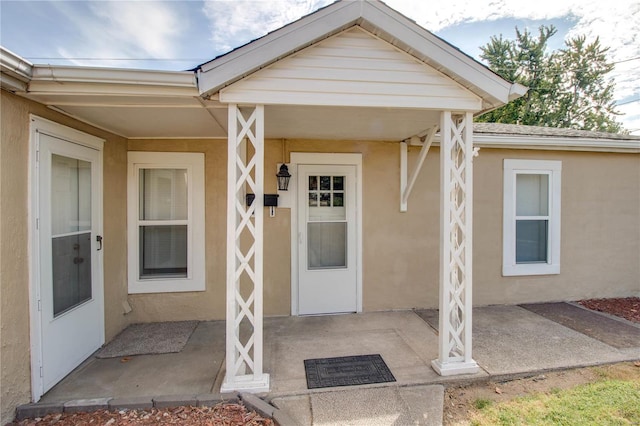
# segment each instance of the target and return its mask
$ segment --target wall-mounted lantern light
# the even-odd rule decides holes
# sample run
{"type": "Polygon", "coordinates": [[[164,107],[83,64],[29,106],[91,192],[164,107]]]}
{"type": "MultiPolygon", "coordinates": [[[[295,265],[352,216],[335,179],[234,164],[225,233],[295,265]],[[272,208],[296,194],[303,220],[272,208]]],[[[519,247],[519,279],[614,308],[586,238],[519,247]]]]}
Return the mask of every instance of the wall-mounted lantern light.
{"type": "Polygon", "coordinates": [[[291,176],[291,175],[288,170],[288,168],[286,164],[282,164],[280,167],[279,172],[276,174],[278,182],[278,190],[283,191],[287,191],[288,189],[289,183],[291,176]]]}

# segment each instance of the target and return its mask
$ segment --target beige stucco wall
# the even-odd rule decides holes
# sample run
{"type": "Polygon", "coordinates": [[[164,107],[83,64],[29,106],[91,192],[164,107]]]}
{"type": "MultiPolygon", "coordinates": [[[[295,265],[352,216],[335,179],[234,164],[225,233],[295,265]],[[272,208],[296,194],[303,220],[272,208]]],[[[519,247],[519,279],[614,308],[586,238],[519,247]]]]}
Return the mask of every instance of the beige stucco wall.
{"type": "MultiPolygon", "coordinates": [[[[129,315],[132,322],[171,321],[194,319],[209,320],[226,318],[226,195],[227,140],[208,140],[130,140],[128,146],[130,151],[187,152],[200,152],[205,154],[205,209],[206,237],[205,241],[206,275],[206,290],[202,292],[136,294],[128,297],[133,310],[129,315]]],[[[264,281],[265,315],[288,315],[290,311],[290,243],[288,238],[290,234],[290,218],[288,209],[279,209],[275,217],[271,218],[265,215],[264,226],[265,251],[264,256],[264,281]]],[[[265,170],[274,172],[268,173],[265,182],[265,193],[276,193],[275,171],[277,162],[281,162],[282,152],[280,141],[267,141],[265,152],[265,170]]]]}
{"type": "MultiPolygon", "coordinates": [[[[106,139],[104,154],[104,265],[106,338],[111,339],[129,323],[194,319],[225,319],[226,219],[226,140],[125,140],[73,120],[41,106],[2,91],[2,142],[0,151],[1,279],[0,305],[2,321],[1,366],[2,422],[9,421],[14,406],[30,401],[29,365],[28,261],[27,242],[29,112],[106,139]],[[127,295],[126,227],[127,151],[201,152],[205,154],[206,292],[127,295]],[[124,316],[122,302],[128,300],[134,311],[124,316]]],[[[474,305],[578,299],[584,297],[640,295],[640,154],[626,154],[484,149],[475,160],[474,235],[474,305]],[[504,158],[554,159],[562,161],[562,274],[554,276],[524,277],[502,277],[502,162],[504,158]]],[[[408,213],[399,212],[399,143],[350,141],[268,140],[265,151],[265,193],[276,193],[277,162],[288,161],[290,152],[357,152],[363,155],[363,305],[365,311],[438,306],[439,210],[439,148],[432,148],[410,198],[408,213]]],[[[279,208],[274,218],[264,215],[264,310],[266,315],[289,315],[291,307],[290,238],[290,209],[279,208]]],[[[409,149],[410,169],[418,156],[418,148],[409,149]]]]}
{"type": "MultiPolygon", "coordinates": [[[[507,304],[601,297],[631,296],[640,294],[640,154],[489,149],[482,149],[474,165],[474,305],[507,304]],[[502,254],[503,162],[505,158],[562,161],[562,205],[561,274],[549,276],[502,277],[502,254]]],[[[365,311],[438,306],[439,214],[439,148],[432,148],[409,200],[408,213],[399,213],[399,149],[397,143],[364,142],[332,142],[288,141],[289,151],[328,152],[363,152],[363,307],[365,311]]],[[[411,148],[409,155],[410,170],[417,157],[418,148],[411,148]]]]}
{"type": "MultiPolygon", "coordinates": [[[[640,156],[627,154],[483,149],[475,160],[474,235],[474,305],[579,299],[585,297],[628,296],[640,293],[640,224],[640,156]],[[502,277],[502,162],[504,158],[556,159],[563,161],[562,226],[562,274],[555,276],[521,277],[502,277]]],[[[366,311],[438,306],[439,214],[439,149],[432,148],[409,200],[408,213],[399,212],[399,148],[397,143],[350,141],[268,140],[265,151],[265,193],[275,193],[277,163],[290,158],[290,152],[363,153],[363,307],[366,311]]],[[[191,319],[223,319],[225,315],[226,175],[226,140],[152,141],[129,141],[129,150],[176,151],[204,152],[206,156],[206,233],[207,283],[205,292],[133,295],[129,296],[134,310],[131,316],[133,322],[191,319]]],[[[266,315],[289,315],[291,310],[290,243],[290,209],[278,208],[274,218],[264,215],[264,306],[266,315]]],[[[418,156],[418,148],[409,148],[410,169],[418,156]]]]}
{"type": "MultiPolygon", "coordinates": [[[[399,209],[399,144],[382,142],[316,141],[292,141],[287,141],[287,152],[362,152],[363,230],[363,310],[370,311],[436,306],[438,298],[438,249],[439,181],[437,148],[428,156],[410,199],[408,212],[402,214],[399,209]]],[[[411,149],[409,159],[410,165],[416,160],[418,150],[411,149]]]]}
{"type": "Polygon", "coordinates": [[[548,151],[482,149],[475,162],[474,233],[474,303],[478,305],[567,300],[602,297],[631,296],[640,294],[640,154],[628,154],[548,151]],[[517,159],[562,160],[561,229],[561,271],[559,275],[519,277],[502,277],[502,164],[504,158],[517,159]]]}
{"type": "Polygon", "coordinates": [[[106,139],[104,150],[104,180],[110,184],[104,186],[104,238],[104,278],[106,317],[105,329],[106,339],[110,339],[126,325],[127,321],[122,312],[121,301],[126,298],[126,212],[124,203],[126,194],[126,141],[120,138],[71,119],[42,106],[1,90],[0,197],[0,232],[2,244],[0,250],[0,394],[1,424],[12,421],[15,406],[29,402],[31,397],[30,375],[29,282],[28,229],[29,115],[31,113],[106,139]]]}
{"type": "Polygon", "coordinates": [[[206,245],[205,249],[206,269],[206,291],[200,292],[139,294],[129,295],[129,301],[133,310],[129,315],[132,322],[171,321],[194,319],[223,319],[225,306],[226,226],[226,141],[216,140],[130,140],[128,144],[129,151],[186,152],[200,152],[205,154],[205,209],[206,245]]]}

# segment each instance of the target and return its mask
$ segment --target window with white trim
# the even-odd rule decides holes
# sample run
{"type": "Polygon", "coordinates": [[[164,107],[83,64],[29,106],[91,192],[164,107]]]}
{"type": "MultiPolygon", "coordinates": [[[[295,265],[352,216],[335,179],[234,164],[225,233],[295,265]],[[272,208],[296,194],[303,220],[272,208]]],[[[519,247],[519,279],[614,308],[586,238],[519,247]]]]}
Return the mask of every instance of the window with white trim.
{"type": "Polygon", "coordinates": [[[129,293],[205,291],[205,265],[204,174],[204,153],[128,152],[128,263],[129,293]]]}
{"type": "Polygon", "coordinates": [[[512,160],[504,159],[503,246],[503,276],[560,274],[560,225],[561,203],[561,161],[523,160],[512,160]]]}

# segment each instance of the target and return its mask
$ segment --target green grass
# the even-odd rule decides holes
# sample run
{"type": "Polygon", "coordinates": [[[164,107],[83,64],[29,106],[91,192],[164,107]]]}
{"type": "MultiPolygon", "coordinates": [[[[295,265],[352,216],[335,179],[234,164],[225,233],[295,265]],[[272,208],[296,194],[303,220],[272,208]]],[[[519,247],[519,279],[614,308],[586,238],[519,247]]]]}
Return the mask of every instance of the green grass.
{"type": "Polygon", "coordinates": [[[476,409],[481,410],[489,406],[493,403],[491,400],[483,398],[479,398],[475,400],[473,404],[476,409]]]}
{"type": "Polygon", "coordinates": [[[472,424],[480,426],[485,425],[594,425],[602,426],[613,425],[640,425],[640,382],[634,381],[612,380],[605,380],[594,383],[578,386],[568,390],[546,394],[537,394],[497,404],[474,404],[479,411],[472,417],[472,424]]]}

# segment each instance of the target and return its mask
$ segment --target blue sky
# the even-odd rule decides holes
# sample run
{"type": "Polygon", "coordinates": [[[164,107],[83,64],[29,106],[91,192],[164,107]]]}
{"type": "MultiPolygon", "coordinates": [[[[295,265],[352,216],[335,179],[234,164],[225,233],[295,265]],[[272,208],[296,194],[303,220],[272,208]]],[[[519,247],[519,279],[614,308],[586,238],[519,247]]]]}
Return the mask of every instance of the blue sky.
{"type": "MultiPolygon", "coordinates": [[[[122,0],[100,1],[23,1],[0,0],[0,44],[34,63],[67,64],[90,66],[176,70],[190,69],[200,64],[330,3],[330,0],[234,0],[126,1],[122,0]]],[[[599,36],[603,45],[610,47],[610,61],[618,62],[613,76],[616,82],[616,97],[624,126],[635,134],[640,134],[640,2],[632,0],[538,0],[531,2],[519,0],[386,0],[387,4],[477,59],[480,52],[479,47],[489,41],[491,36],[500,34],[512,39],[516,26],[534,31],[542,24],[554,24],[559,30],[550,48],[561,48],[565,36],[586,35],[589,41],[599,36]]]]}

